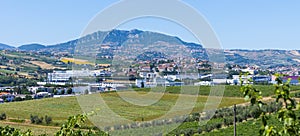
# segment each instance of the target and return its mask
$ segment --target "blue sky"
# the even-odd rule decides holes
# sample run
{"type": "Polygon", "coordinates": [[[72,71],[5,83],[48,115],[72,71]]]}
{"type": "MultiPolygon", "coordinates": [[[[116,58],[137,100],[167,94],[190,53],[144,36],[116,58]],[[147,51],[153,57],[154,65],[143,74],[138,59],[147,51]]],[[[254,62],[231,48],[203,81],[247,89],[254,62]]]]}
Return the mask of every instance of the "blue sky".
{"type": "MultiPolygon", "coordinates": [[[[228,0],[224,1],[218,0],[182,0],[190,5],[206,18],[216,33],[223,47],[227,49],[237,48],[242,49],[265,49],[269,48],[276,49],[299,49],[300,37],[300,1],[294,0],[285,1],[275,0],[251,0],[246,1],[236,0],[228,0]]],[[[31,43],[39,43],[48,45],[63,42],[77,38],[96,14],[117,1],[118,0],[90,0],[88,1],[78,0],[0,0],[0,43],[3,43],[15,46],[31,43]]],[[[118,29],[131,29],[135,28],[140,29],[160,32],[177,36],[186,41],[198,42],[189,32],[182,27],[168,21],[152,18],[141,18],[121,25],[118,29]]]]}

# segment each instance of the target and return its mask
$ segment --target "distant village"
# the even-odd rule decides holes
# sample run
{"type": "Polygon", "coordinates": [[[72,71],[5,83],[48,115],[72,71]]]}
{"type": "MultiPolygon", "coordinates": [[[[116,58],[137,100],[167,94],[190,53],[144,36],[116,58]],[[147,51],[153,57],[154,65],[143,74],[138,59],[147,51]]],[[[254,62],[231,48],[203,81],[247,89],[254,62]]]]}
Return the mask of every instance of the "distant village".
{"type": "MultiPolygon", "coordinates": [[[[299,85],[300,70],[298,66],[283,66],[265,69],[263,69],[257,66],[241,66],[234,64],[214,64],[206,60],[194,59],[190,60],[191,63],[183,64],[179,61],[161,58],[155,58],[151,60],[138,60],[133,64],[127,67],[116,69],[112,64],[98,64],[94,65],[86,64],[80,64],[89,66],[87,68],[79,70],[71,70],[69,65],[78,65],[74,61],[61,59],[53,63],[54,66],[65,66],[66,68],[47,70],[39,69],[38,72],[33,72],[28,74],[24,77],[20,77],[20,75],[13,72],[9,73],[6,71],[9,71],[11,66],[21,63],[18,59],[10,59],[4,56],[2,56],[2,62],[0,62],[0,74],[3,78],[10,76],[11,80],[24,79],[24,81],[12,82],[10,85],[0,86],[0,103],[52,97],[62,97],[78,95],[112,91],[120,91],[132,88],[148,88],[160,86],[181,86],[186,85],[203,86],[226,85],[240,85],[242,80],[246,83],[247,79],[252,79],[254,84],[268,85],[276,83],[274,74],[279,73],[283,75],[283,81],[285,82],[290,79],[290,83],[293,85],[299,85]],[[182,67],[188,68],[193,67],[197,70],[191,71],[184,71],[182,67]],[[37,82],[32,83],[26,76],[32,76],[37,82]],[[216,66],[219,69],[223,69],[218,72],[212,72],[216,66]],[[45,74],[45,78],[41,77],[45,74]]],[[[49,56],[56,56],[51,59],[56,60],[58,58],[67,57],[67,54],[51,54],[50,52],[49,56]]],[[[27,62],[39,62],[35,59],[29,57],[22,61],[27,62]]],[[[20,71],[25,68],[15,68],[14,71],[20,71]]],[[[36,53],[32,54],[37,56],[42,54],[36,53]]]]}

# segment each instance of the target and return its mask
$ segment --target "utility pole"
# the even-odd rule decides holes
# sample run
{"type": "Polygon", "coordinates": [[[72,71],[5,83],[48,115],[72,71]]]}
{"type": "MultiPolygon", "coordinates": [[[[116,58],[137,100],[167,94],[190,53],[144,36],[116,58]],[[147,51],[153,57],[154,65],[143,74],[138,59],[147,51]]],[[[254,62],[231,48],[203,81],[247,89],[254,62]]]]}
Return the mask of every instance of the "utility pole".
{"type": "Polygon", "coordinates": [[[233,108],[234,114],[234,136],[236,136],[236,105],[235,103],[233,108]]]}

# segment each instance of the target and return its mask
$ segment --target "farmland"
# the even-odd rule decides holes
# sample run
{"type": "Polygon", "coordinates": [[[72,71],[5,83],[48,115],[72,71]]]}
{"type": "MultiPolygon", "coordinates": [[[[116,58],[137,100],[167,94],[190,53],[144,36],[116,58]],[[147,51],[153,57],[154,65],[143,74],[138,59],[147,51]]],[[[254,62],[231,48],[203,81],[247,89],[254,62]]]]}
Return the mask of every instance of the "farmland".
{"type": "MultiPolygon", "coordinates": [[[[77,101],[76,97],[66,97],[62,98],[52,98],[37,100],[10,103],[2,104],[0,106],[0,113],[4,112],[11,118],[18,118],[29,119],[30,114],[43,115],[48,115],[52,117],[55,122],[62,122],[66,120],[69,116],[78,114],[82,113],[81,109],[77,101]]],[[[122,98],[118,97],[118,93],[106,93],[101,95],[105,100],[106,104],[117,113],[130,119],[135,120],[140,120],[143,114],[147,119],[152,119],[151,116],[158,116],[168,111],[171,106],[175,104],[178,95],[174,94],[165,94],[159,102],[146,108],[140,106],[136,106],[124,101],[122,98]],[[127,113],[125,111],[135,111],[136,112],[127,113]],[[128,108],[124,111],[125,110],[121,107],[125,107],[128,108]]],[[[220,107],[230,106],[234,104],[243,103],[245,99],[239,98],[230,98],[226,97],[222,99],[220,107]]],[[[207,96],[198,96],[197,103],[193,111],[200,111],[204,106],[207,100],[207,96]]],[[[191,96],[187,95],[182,97],[189,98],[191,96]]]]}
{"type": "MultiPolygon", "coordinates": [[[[1,104],[0,107],[0,113],[6,113],[8,119],[4,121],[0,122],[0,126],[10,125],[13,127],[19,128],[23,130],[32,129],[35,134],[40,134],[45,132],[45,127],[50,130],[45,133],[51,134],[58,129],[61,124],[66,121],[69,116],[89,112],[102,105],[105,104],[116,114],[127,119],[135,121],[150,121],[160,117],[168,112],[176,103],[176,102],[180,96],[185,101],[196,97],[196,104],[190,113],[198,113],[204,110],[206,104],[211,105],[211,104],[215,105],[217,103],[211,103],[207,102],[211,87],[201,86],[199,93],[198,91],[199,96],[192,91],[187,91],[179,95],[181,87],[166,87],[165,93],[155,92],[156,88],[151,90],[153,92],[152,97],[146,98],[150,100],[156,98],[160,98],[158,101],[148,106],[141,106],[130,103],[120,96],[125,96],[129,98],[136,98],[137,94],[142,96],[149,93],[150,89],[133,88],[137,93],[130,91],[114,92],[88,95],[84,95],[77,97],[48,98],[46,99],[34,100],[1,104]],[[34,115],[43,116],[47,115],[52,117],[53,121],[50,125],[43,124],[39,125],[34,125],[30,123],[30,115],[34,115]],[[80,99],[85,97],[88,98],[93,103],[86,103],[79,105],[80,99]],[[93,104],[90,109],[86,109],[82,110],[81,107],[85,104],[93,104]],[[97,99],[101,97],[105,103],[97,103],[90,98],[93,98],[97,99]],[[11,119],[24,120],[26,122],[20,123],[12,122],[11,119]]],[[[239,90],[239,86],[225,86],[224,95],[218,108],[222,108],[231,106],[234,104],[241,104],[245,103],[244,99],[239,90]]],[[[173,133],[184,132],[191,130],[194,132],[199,126],[198,122],[185,122],[173,133]]],[[[204,132],[205,135],[220,135],[229,133],[233,128],[230,126],[220,130],[214,130],[208,133],[204,132]]],[[[264,96],[270,96],[273,92],[272,86],[255,86],[261,90],[264,96]]],[[[250,128],[257,129],[258,125],[250,124],[242,125],[249,122],[243,122],[238,124],[238,129],[241,134],[248,129],[244,130],[242,128],[248,125],[250,130],[250,128]]],[[[223,119],[215,118],[208,122],[208,124],[219,124],[225,121],[223,119]]],[[[176,112],[176,114],[180,115],[184,114],[185,107],[182,107],[181,111],[176,112]]],[[[116,134],[126,132],[131,133],[131,130],[125,130],[120,132],[116,131],[116,134]]],[[[292,90],[299,90],[298,86],[292,86],[292,90]]],[[[151,129],[159,129],[159,127],[151,127],[151,129]]],[[[137,100],[146,100],[142,98],[137,98],[137,100]]],[[[249,120],[250,123],[254,121],[249,120]]],[[[194,91],[194,88],[190,89],[194,91]]],[[[88,124],[91,125],[90,121],[88,124]]]]}
{"type": "Polygon", "coordinates": [[[61,61],[65,63],[69,63],[80,64],[88,64],[92,65],[95,63],[90,62],[87,60],[80,59],[70,58],[61,58],[61,61]]]}
{"type": "Polygon", "coordinates": [[[31,63],[38,66],[43,69],[61,69],[61,67],[56,67],[52,65],[42,61],[30,61],[31,63]]]}
{"type": "MultiPolygon", "coordinates": [[[[77,101],[77,97],[66,97],[62,98],[52,98],[19,102],[0,104],[0,113],[6,113],[9,119],[22,119],[29,120],[30,115],[34,115],[43,116],[47,115],[52,117],[53,121],[52,125],[61,125],[69,116],[83,113],[77,101]]],[[[174,105],[178,97],[178,94],[172,94],[168,93],[163,96],[158,102],[150,106],[146,107],[136,106],[124,101],[123,99],[119,97],[117,93],[106,93],[102,94],[91,94],[97,97],[101,96],[113,111],[123,117],[133,120],[143,120],[141,119],[150,120],[160,116],[166,113],[172,105],[174,105]]],[[[236,98],[224,97],[219,107],[225,107],[244,102],[243,98],[236,98]]],[[[197,112],[202,110],[207,100],[207,96],[198,96],[197,99],[197,103],[192,111],[197,112]]],[[[31,128],[30,124],[24,125],[21,124],[19,128],[31,128]]],[[[182,96],[186,99],[192,96],[188,95],[182,96]]],[[[121,92],[123,93],[127,93],[131,96],[131,92],[121,92]]],[[[37,128],[32,130],[38,131],[37,128]]],[[[100,105],[104,103],[96,103],[100,105]]],[[[0,123],[0,124],[5,125],[5,123],[0,123]]],[[[45,129],[42,127],[41,131],[45,129]]]]}

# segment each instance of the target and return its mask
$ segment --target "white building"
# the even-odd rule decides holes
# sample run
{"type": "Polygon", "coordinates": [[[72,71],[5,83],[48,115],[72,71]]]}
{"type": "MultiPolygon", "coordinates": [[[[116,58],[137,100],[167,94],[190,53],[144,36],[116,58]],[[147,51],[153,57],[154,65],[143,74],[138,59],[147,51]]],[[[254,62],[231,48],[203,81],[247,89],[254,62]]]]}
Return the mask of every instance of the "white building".
{"type": "Polygon", "coordinates": [[[177,80],[181,80],[181,79],[180,75],[168,75],[163,77],[168,80],[175,81],[177,78],[177,80]]]}
{"type": "Polygon", "coordinates": [[[135,85],[140,88],[144,87],[145,88],[149,88],[158,86],[157,85],[157,83],[155,82],[148,82],[144,79],[136,79],[136,81],[135,85]]]}
{"type": "Polygon", "coordinates": [[[212,82],[210,81],[202,81],[200,82],[194,83],[195,86],[211,86],[212,84],[212,82]]]}
{"type": "Polygon", "coordinates": [[[107,71],[98,71],[94,70],[96,71],[84,70],[69,70],[65,71],[53,71],[53,73],[48,73],[47,79],[48,77],[48,82],[67,82],[73,77],[81,77],[98,76],[111,76],[111,72],[107,71]]]}
{"type": "Polygon", "coordinates": [[[53,71],[53,73],[48,73],[47,79],[48,77],[48,82],[65,82],[69,81],[72,76],[74,75],[73,72],[74,71],[70,71],[71,70],[67,71],[53,71]]]}

